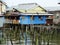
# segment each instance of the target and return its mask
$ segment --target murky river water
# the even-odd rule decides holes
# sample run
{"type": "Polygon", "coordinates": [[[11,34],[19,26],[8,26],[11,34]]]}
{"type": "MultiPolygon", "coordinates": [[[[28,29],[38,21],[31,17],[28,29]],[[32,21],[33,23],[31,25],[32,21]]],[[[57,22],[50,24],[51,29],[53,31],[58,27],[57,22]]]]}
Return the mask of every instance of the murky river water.
{"type": "Polygon", "coordinates": [[[9,34],[8,34],[9,32],[4,32],[2,33],[2,31],[0,31],[0,45],[60,45],[60,32],[55,30],[55,31],[42,31],[42,32],[40,32],[38,31],[38,32],[37,31],[32,31],[32,32],[28,31],[27,32],[22,32],[21,31],[19,33],[17,33],[17,35],[16,34],[14,35],[14,33],[12,33],[12,36],[10,35],[10,37],[9,37],[9,34]],[[5,33],[7,33],[8,36],[7,37],[5,33]],[[10,37],[12,37],[10,38],[10,37]],[[11,39],[13,39],[11,40],[11,39]],[[14,37],[14,38],[13,37],[14,37]],[[15,40],[16,39],[16,40],[15,40]]]}

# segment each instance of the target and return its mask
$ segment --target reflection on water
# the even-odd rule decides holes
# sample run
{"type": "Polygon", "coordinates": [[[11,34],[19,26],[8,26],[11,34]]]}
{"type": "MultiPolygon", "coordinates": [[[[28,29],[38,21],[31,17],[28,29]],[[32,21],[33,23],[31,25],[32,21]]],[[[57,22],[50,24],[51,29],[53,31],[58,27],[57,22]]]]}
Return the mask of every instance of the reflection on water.
{"type": "Polygon", "coordinates": [[[6,30],[4,31],[0,31],[0,45],[60,45],[60,34],[58,30],[57,31],[55,30],[52,31],[52,30],[38,31],[39,30],[35,31],[37,30],[33,31],[26,31],[28,32],[24,31],[20,31],[22,30],[17,31],[13,30],[12,32],[12,30],[8,31],[10,30],[6,30]]]}

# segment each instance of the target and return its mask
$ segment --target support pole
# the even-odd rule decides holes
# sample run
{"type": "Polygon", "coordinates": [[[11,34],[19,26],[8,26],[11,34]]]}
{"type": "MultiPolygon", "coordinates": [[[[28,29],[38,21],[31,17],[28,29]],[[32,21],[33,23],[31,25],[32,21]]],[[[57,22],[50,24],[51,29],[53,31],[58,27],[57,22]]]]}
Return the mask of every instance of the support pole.
{"type": "Polygon", "coordinates": [[[26,24],[26,28],[25,39],[25,45],[27,45],[27,34],[28,26],[26,24]]]}

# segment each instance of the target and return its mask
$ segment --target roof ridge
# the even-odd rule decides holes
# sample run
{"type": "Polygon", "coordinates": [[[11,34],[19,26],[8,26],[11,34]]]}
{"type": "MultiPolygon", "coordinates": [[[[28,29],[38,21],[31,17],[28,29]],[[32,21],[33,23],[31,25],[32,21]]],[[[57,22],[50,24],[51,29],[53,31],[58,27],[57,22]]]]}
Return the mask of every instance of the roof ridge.
{"type": "Polygon", "coordinates": [[[25,5],[36,4],[37,6],[37,3],[23,3],[21,4],[17,4],[20,5],[25,5]]]}

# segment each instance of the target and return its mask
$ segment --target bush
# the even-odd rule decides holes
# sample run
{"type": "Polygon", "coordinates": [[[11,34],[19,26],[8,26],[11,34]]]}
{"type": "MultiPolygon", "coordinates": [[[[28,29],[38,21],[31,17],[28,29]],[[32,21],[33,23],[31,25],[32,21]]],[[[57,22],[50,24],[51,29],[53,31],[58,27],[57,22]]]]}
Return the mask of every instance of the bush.
{"type": "Polygon", "coordinates": [[[1,39],[0,41],[0,45],[2,43],[1,39]]]}

